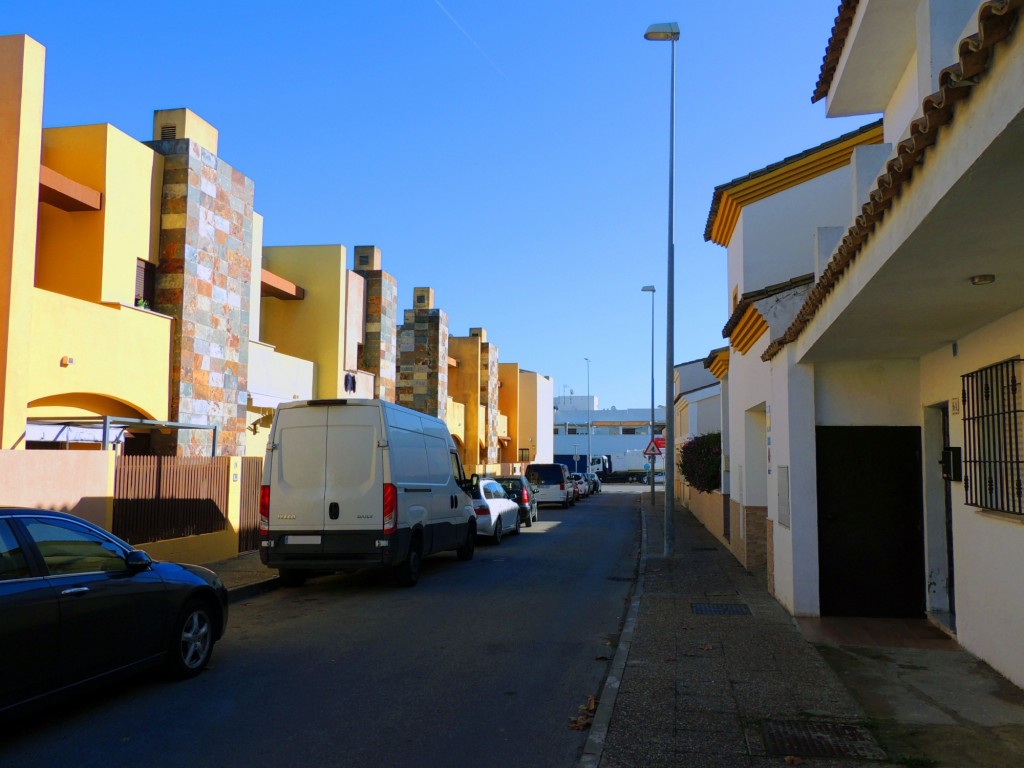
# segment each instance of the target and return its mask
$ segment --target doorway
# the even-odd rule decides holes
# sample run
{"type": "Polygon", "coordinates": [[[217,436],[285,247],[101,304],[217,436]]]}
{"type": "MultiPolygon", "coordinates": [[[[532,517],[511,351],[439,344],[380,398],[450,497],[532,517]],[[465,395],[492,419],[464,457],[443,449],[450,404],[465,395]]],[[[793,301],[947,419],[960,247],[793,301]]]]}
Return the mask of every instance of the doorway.
{"type": "Polygon", "coordinates": [[[823,616],[924,617],[925,603],[923,512],[921,469],[921,431],[919,427],[818,427],[816,437],[820,611],[823,616]]]}

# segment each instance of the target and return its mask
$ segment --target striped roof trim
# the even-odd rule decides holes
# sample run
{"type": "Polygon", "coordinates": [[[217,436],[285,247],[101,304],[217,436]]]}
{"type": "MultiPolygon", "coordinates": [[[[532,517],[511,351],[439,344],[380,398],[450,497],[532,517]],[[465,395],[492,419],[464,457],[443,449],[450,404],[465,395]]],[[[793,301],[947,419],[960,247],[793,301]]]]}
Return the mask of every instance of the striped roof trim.
{"type": "Polygon", "coordinates": [[[786,333],[772,342],[761,357],[768,362],[785,346],[798,338],[843,276],[869,237],[880,224],[897,194],[911,181],[915,168],[922,162],[925,151],[937,141],[940,127],[952,121],[955,115],[954,104],[970,96],[972,86],[978,84],[988,72],[993,49],[1008,37],[1018,19],[1024,0],[990,0],[981,5],[978,12],[978,32],[963,39],[958,46],[958,62],[942,70],[939,77],[940,89],[923,100],[923,115],[911,123],[910,137],[899,143],[895,157],[887,162],[885,172],[879,178],[866,203],[845,236],[786,333]]]}
{"type": "Polygon", "coordinates": [[[837,14],[826,49],[820,71],[818,80],[811,98],[812,104],[827,96],[840,59],[859,4],[859,0],[842,0],[838,8],[837,14]]]}
{"type": "Polygon", "coordinates": [[[878,144],[883,142],[882,120],[877,120],[867,125],[721,185],[715,187],[703,239],[727,247],[743,207],[847,165],[855,147],[866,144],[878,144]]]}

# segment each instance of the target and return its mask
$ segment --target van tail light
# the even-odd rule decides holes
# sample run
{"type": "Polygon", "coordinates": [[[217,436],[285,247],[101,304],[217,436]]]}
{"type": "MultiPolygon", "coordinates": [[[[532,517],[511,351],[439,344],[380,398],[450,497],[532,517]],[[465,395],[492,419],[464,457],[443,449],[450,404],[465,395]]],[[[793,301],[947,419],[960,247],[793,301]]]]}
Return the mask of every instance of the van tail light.
{"type": "Polygon", "coordinates": [[[388,535],[395,534],[397,527],[397,490],[396,486],[390,483],[385,483],[383,487],[383,534],[388,535]]]}
{"type": "Polygon", "coordinates": [[[260,538],[265,539],[269,537],[269,515],[270,485],[262,485],[260,489],[259,506],[259,534],[260,538]]]}
{"type": "Polygon", "coordinates": [[[560,490],[565,491],[566,489],[566,485],[563,481],[561,484],[560,482],[560,490]]]}

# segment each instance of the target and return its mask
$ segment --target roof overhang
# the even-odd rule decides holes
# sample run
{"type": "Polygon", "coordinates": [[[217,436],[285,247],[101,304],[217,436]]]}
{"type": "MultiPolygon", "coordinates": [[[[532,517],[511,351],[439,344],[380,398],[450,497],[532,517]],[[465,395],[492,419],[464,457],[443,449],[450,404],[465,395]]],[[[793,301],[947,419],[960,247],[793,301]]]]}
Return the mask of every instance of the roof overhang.
{"type": "Polygon", "coordinates": [[[919,0],[860,0],[842,4],[825,56],[822,73],[812,101],[827,95],[827,115],[832,117],[878,113],[883,112],[914,54],[916,46],[916,11],[919,0]],[[826,65],[831,60],[835,63],[831,74],[825,78],[826,65]],[[844,35],[842,23],[848,21],[844,35]]]}
{"type": "Polygon", "coordinates": [[[300,300],[304,299],[305,292],[303,288],[265,269],[261,269],[261,298],[269,297],[284,300],[300,300]]]}
{"type": "Polygon", "coordinates": [[[1009,36],[1021,5],[985,3],[979,10],[979,33],[960,42],[958,63],[942,71],[940,91],[924,99],[923,116],[911,124],[911,137],[900,143],[854,225],[850,228],[787,331],[769,345],[762,358],[771,360],[785,345],[796,343],[795,358],[802,362],[882,358],[916,358],[939,349],[1023,307],[1024,259],[1019,258],[1024,235],[1024,217],[1020,217],[1020,202],[1024,197],[1024,42],[1019,35],[1009,36]],[[969,278],[978,274],[995,274],[994,284],[974,286],[969,278]]]}
{"type": "Polygon", "coordinates": [[[703,239],[728,247],[743,207],[761,200],[848,165],[853,151],[857,146],[883,143],[883,128],[880,119],[849,133],[715,188],[703,239]]]}
{"type": "Polygon", "coordinates": [[[85,185],[75,181],[44,165],[40,165],[39,179],[39,201],[64,211],[71,212],[98,211],[102,209],[102,193],[85,185]]]}

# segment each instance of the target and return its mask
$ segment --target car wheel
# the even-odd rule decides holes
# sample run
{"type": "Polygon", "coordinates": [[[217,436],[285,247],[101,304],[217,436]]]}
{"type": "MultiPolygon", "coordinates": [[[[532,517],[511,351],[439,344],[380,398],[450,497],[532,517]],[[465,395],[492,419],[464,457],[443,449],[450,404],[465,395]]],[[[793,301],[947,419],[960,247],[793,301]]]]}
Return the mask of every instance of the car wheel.
{"type": "Polygon", "coordinates": [[[539,522],[539,505],[535,507],[534,508],[532,512],[532,520],[535,522],[539,522]]]}
{"type": "Polygon", "coordinates": [[[519,515],[517,509],[515,517],[515,526],[513,531],[515,535],[519,535],[521,531],[521,519],[519,515]]]}
{"type": "Polygon", "coordinates": [[[303,586],[310,574],[306,571],[295,569],[279,569],[278,574],[280,582],[284,587],[299,587],[303,586]]]}
{"type": "Polygon", "coordinates": [[[500,514],[495,523],[493,538],[495,544],[497,545],[501,543],[503,534],[502,531],[501,516],[500,518],[500,514]]]}
{"type": "Polygon", "coordinates": [[[415,586],[419,579],[420,575],[422,558],[421,549],[421,543],[418,536],[414,536],[410,544],[408,555],[404,562],[397,566],[395,574],[396,580],[399,586],[408,587],[415,586]]]}
{"type": "Polygon", "coordinates": [[[524,522],[527,527],[532,527],[533,521],[533,515],[532,510],[528,509],[527,511],[526,518],[524,522]]]}
{"type": "Polygon", "coordinates": [[[468,525],[467,538],[465,544],[456,550],[458,560],[463,561],[468,561],[472,559],[474,555],[476,539],[476,530],[475,523],[468,525]]]}
{"type": "Polygon", "coordinates": [[[214,623],[209,601],[197,598],[186,603],[173,626],[169,644],[166,668],[171,676],[181,679],[189,678],[199,674],[207,665],[211,657],[214,643],[214,623]]]}

